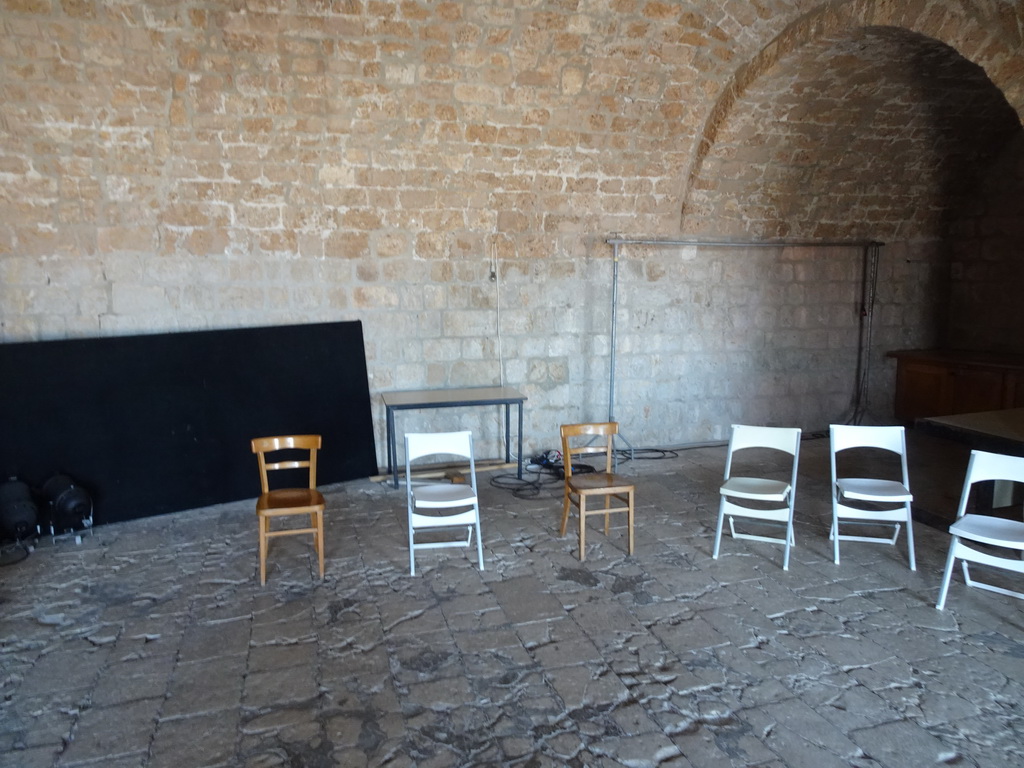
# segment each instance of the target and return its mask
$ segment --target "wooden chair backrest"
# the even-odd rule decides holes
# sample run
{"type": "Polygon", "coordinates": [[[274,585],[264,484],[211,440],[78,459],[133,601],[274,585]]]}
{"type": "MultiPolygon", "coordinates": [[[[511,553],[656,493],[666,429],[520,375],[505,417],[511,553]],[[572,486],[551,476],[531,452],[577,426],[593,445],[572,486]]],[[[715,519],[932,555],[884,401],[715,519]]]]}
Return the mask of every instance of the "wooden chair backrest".
{"type": "Polygon", "coordinates": [[[572,476],[572,455],[589,455],[604,454],[605,460],[604,472],[612,473],[614,448],[613,443],[614,437],[618,432],[618,422],[601,422],[599,423],[584,423],[564,425],[560,426],[560,432],[562,444],[562,459],[566,479],[572,476]],[[588,437],[606,437],[604,443],[587,445],[574,445],[577,438],[588,437]]]}
{"type": "Polygon", "coordinates": [[[270,491],[269,473],[273,471],[292,469],[308,469],[308,488],[316,489],[317,451],[322,447],[322,436],[306,434],[255,438],[251,441],[252,451],[257,455],[261,479],[262,492],[266,493],[270,491]],[[267,454],[284,450],[308,451],[306,458],[289,458],[276,461],[268,461],[267,454]]]}

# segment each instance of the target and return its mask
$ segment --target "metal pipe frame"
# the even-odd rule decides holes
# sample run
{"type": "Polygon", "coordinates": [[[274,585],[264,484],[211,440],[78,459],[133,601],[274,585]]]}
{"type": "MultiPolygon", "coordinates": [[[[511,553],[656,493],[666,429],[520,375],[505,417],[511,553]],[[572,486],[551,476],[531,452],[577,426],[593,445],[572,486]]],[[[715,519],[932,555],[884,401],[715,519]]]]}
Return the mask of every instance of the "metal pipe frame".
{"type": "MultiPolygon", "coordinates": [[[[868,364],[865,360],[864,336],[870,345],[875,286],[879,250],[884,243],[872,240],[825,241],[785,240],[750,241],[666,239],[645,237],[630,238],[612,237],[605,240],[613,247],[613,267],[611,303],[608,421],[614,421],[618,290],[620,247],[624,245],[644,245],[662,247],[682,247],[689,246],[734,248],[749,247],[783,248],[790,247],[862,247],[865,251],[861,339],[858,350],[857,381],[858,391],[855,395],[855,420],[861,416],[862,399],[859,389],[867,383],[868,364]]],[[[623,438],[625,442],[633,448],[629,441],[623,438]]]]}

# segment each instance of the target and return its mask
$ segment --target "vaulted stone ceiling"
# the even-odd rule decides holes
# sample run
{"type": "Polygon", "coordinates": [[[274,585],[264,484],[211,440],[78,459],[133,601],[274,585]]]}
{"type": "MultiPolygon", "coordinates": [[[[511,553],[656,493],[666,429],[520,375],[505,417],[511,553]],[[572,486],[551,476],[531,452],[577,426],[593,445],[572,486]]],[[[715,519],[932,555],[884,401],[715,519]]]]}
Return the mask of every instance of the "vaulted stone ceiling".
{"type": "Polygon", "coordinates": [[[779,60],[743,92],[722,125],[693,185],[682,223],[687,233],[739,238],[813,238],[930,239],[942,236],[945,224],[970,197],[1001,149],[1022,130],[1019,117],[983,70],[940,41],[896,27],[866,27],[851,35],[815,40],[779,60]],[[714,233],[703,229],[714,220],[714,233]]]}

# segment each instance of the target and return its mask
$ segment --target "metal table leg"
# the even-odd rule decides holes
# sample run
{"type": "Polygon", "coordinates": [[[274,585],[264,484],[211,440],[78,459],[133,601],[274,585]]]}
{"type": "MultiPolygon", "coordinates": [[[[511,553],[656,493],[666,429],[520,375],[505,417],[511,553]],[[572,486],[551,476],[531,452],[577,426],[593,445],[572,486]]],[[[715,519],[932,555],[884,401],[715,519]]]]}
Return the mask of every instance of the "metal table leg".
{"type": "Polygon", "coordinates": [[[523,432],[523,405],[522,401],[519,401],[518,406],[518,479],[523,479],[523,452],[522,448],[523,432]]]}
{"type": "Polygon", "coordinates": [[[394,420],[394,412],[392,408],[386,407],[386,418],[388,469],[388,473],[392,475],[392,481],[393,487],[397,489],[399,485],[398,479],[397,460],[396,440],[394,420]]]}

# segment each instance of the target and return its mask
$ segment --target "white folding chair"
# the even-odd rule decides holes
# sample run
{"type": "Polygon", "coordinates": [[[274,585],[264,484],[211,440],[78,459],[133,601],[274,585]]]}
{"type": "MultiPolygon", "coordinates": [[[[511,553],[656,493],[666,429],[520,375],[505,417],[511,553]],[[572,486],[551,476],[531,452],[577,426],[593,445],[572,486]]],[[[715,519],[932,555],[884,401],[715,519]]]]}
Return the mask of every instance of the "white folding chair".
{"type": "Polygon", "coordinates": [[[916,570],[911,507],[913,496],[909,488],[905,428],[900,426],[830,425],[830,447],[833,518],[829,537],[833,541],[834,563],[840,564],[840,540],[874,542],[895,545],[902,525],[906,526],[910,570],[916,570]],[[877,449],[899,455],[902,480],[860,477],[840,477],[837,468],[837,454],[853,448],[877,449]],[[840,534],[840,523],[857,525],[893,525],[894,531],[892,537],[840,534]]]}
{"type": "Polygon", "coordinates": [[[1024,482],[1024,458],[973,450],[970,459],[955,522],[948,528],[952,538],[936,609],[943,610],[950,583],[955,561],[960,558],[966,585],[1022,599],[1024,594],[991,584],[971,579],[967,561],[1017,573],[1024,573],[1024,522],[982,514],[965,514],[973,484],[984,481],[1001,481],[1024,482]],[[1013,557],[983,551],[968,546],[964,540],[994,547],[1017,551],[1013,557]]]}
{"type": "Polygon", "coordinates": [[[410,574],[415,576],[415,550],[420,549],[470,546],[475,532],[479,569],[484,570],[479,508],[471,431],[410,434],[405,435],[410,574]],[[469,460],[469,483],[415,483],[412,475],[414,462],[429,456],[453,456],[469,460]],[[416,543],[416,532],[465,527],[466,538],[423,541],[416,543]]]}
{"type": "Polygon", "coordinates": [[[735,538],[781,543],[785,546],[783,569],[788,570],[790,550],[795,543],[793,529],[794,506],[801,432],[799,428],[770,427],[739,425],[733,425],[729,445],[723,484],[720,489],[721,498],[713,554],[714,559],[718,559],[724,521],[728,516],[731,535],[735,538]],[[790,475],[788,479],[779,479],[732,475],[735,453],[749,448],[762,448],[789,454],[791,458],[790,475]],[[735,516],[785,525],[785,537],[781,538],[737,532],[734,522],[735,516]],[[749,502],[762,503],[765,507],[759,507],[749,502]],[[739,504],[736,500],[743,500],[746,504],[739,504]]]}

